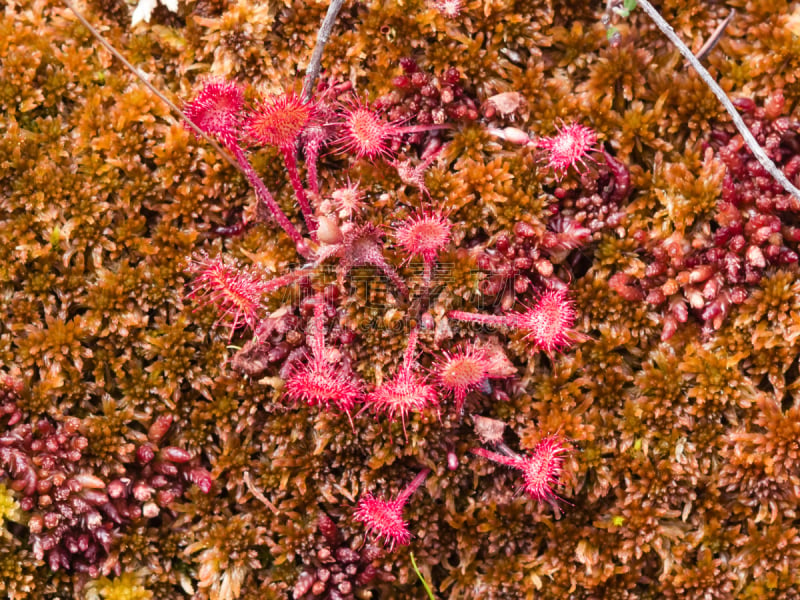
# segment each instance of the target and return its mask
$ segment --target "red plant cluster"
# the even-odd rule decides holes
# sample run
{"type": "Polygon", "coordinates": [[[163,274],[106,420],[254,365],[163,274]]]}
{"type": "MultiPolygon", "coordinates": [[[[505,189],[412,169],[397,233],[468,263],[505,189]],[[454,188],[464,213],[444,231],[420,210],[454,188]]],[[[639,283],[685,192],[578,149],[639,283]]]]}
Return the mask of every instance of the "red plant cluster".
{"type": "MultiPolygon", "coordinates": [[[[392,80],[393,90],[375,102],[375,109],[383,111],[391,121],[441,125],[447,123],[476,121],[479,115],[477,102],[467,91],[464,86],[465,82],[457,68],[449,67],[437,76],[423,72],[413,58],[403,58],[400,62],[403,73],[392,80]]],[[[417,144],[424,142],[424,132],[409,136],[409,142],[417,144]]]]}
{"type": "MultiPolygon", "coordinates": [[[[422,261],[422,286],[410,287],[387,255],[383,229],[361,217],[368,210],[357,181],[333,191],[328,199],[320,192],[315,163],[322,146],[331,148],[334,156],[348,153],[355,160],[390,160],[404,181],[428,196],[422,174],[441,148],[441,132],[453,128],[453,122],[478,119],[478,104],[465,93],[458,70],[448,69],[438,78],[423,73],[412,59],[402,60],[403,74],[394,79],[395,90],[371,106],[354,95],[335,101],[347,88],[323,82],[316,99],[306,103],[291,92],[257,101],[252,110],[243,110],[236,87],[218,82],[207,83],[187,112],[198,126],[218,138],[232,152],[255,189],[260,202],[295,243],[308,265],[270,279],[221,257],[195,260],[191,297],[216,306],[233,333],[244,324],[256,334],[233,358],[233,368],[255,378],[273,369],[285,380],[284,399],[346,415],[351,422],[356,405],[392,420],[400,418],[405,433],[408,416],[434,408],[441,417],[441,399],[452,394],[459,418],[468,394],[490,389],[489,380],[512,377],[517,371],[501,348],[481,341],[462,344],[436,358],[426,375],[418,362],[417,345],[421,325],[412,324],[403,361],[392,377],[372,387],[354,374],[339,348],[326,346],[326,321],[336,318],[341,289],[355,268],[374,268],[389,280],[398,300],[409,305],[410,314],[421,316],[422,327],[432,327],[433,318],[426,310],[430,301],[432,276],[441,253],[449,247],[454,229],[444,209],[432,207],[417,210],[393,227],[395,248],[403,254],[403,262],[422,261]],[[249,163],[241,145],[243,140],[279,148],[306,226],[307,238],[291,223],[249,163]],[[262,312],[270,292],[297,282],[309,296],[299,304],[311,306],[313,317],[286,307],[272,316],[262,312]],[[322,292],[314,282],[317,268],[335,260],[336,285],[326,283],[322,292]],[[426,142],[420,165],[400,154],[403,148],[426,142]],[[298,171],[299,149],[305,155],[310,195],[306,193],[298,171]]],[[[511,311],[512,301],[503,316],[450,311],[450,318],[519,329],[537,347],[550,355],[576,341],[574,307],[564,285],[554,274],[553,262],[560,263],[592,234],[581,222],[601,219],[606,213],[574,210],[563,195],[566,213],[553,220],[553,228],[541,234],[522,222],[514,228],[515,242],[501,237],[496,247],[511,267],[495,269],[490,251],[481,258],[481,266],[496,271],[488,286],[521,274],[528,283],[514,286],[517,294],[540,288],[537,303],[519,312],[511,311]]],[[[408,543],[412,535],[402,517],[403,505],[428,474],[426,469],[394,501],[362,496],[355,516],[391,548],[408,543]]],[[[571,166],[582,164],[596,143],[596,134],[585,126],[565,126],[555,138],[539,140],[558,176],[571,166]]],[[[627,193],[626,173],[609,158],[590,191],[606,199],[627,193]]],[[[320,565],[316,578],[311,572],[297,584],[299,597],[328,588],[326,567],[320,565]]],[[[359,571],[347,557],[342,549],[342,573],[359,571]]],[[[544,482],[553,483],[559,474],[554,467],[544,482]]],[[[338,342],[350,332],[339,332],[338,342]]],[[[543,491],[533,497],[547,499],[543,491]]]]}
{"type": "Polygon", "coordinates": [[[318,520],[317,529],[322,539],[318,540],[309,556],[305,558],[303,569],[292,591],[292,597],[296,600],[314,599],[347,600],[357,598],[356,593],[375,581],[390,582],[395,580],[394,576],[377,567],[377,560],[385,553],[381,548],[371,543],[361,544],[347,543],[340,528],[327,514],[323,513],[318,520]]]}
{"type": "Polygon", "coordinates": [[[253,338],[247,341],[243,347],[231,358],[231,368],[251,378],[257,379],[265,374],[272,367],[279,369],[283,365],[291,364],[289,356],[296,356],[303,351],[306,343],[306,336],[302,333],[303,319],[299,314],[294,314],[284,309],[265,317],[258,325],[254,331],[253,338]]]}
{"type": "MultiPolygon", "coordinates": [[[[602,150],[603,161],[595,162],[592,169],[587,169],[580,173],[580,186],[572,188],[556,187],[554,194],[558,200],[559,211],[556,219],[563,219],[567,223],[574,222],[591,231],[595,238],[602,229],[618,227],[624,215],[624,204],[631,192],[630,174],[627,167],[605,150],[602,150]]],[[[559,225],[551,225],[554,229],[559,230],[559,225]]]]}
{"type": "Polygon", "coordinates": [[[478,268],[489,274],[480,284],[481,293],[498,299],[505,310],[512,308],[518,296],[535,289],[565,289],[567,284],[558,276],[558,266],[563,265],[572,251],[586,245],[592,233],[575,220],[566,217],[552,220],[552,228],[541,233],[528,223],[519,222],[514,225],[511,234],[503,233],[497,237],[494,247],[485,250],[477,257],[478,268]]]}
{"type": "MultiPolygon", "coordinates": [[[[559,185],[553,190],[554,202],[550,207],[551,218],[545,224],[533,224],[522,221],[515,223],[510,232],[502,232],[495,239],[494,246],[483,250],[477,257],[478,267],[489,275],[480,284],[481,293],[496,300],[504,310],[510,310],[517,301],[517,297],[534,290],[567,289],[566,281],[577,273],[581,249],[600,238],[602,231],[620,226],[624,215],[623,203],[631,193],[630,174],[624,165],[607,152],[602,151],[603,162],[590,161],[593,168],[587,168],[578,173],[578,181],[559,185]]],[[[549,148],[559,148],[554,138],[543,138],[535,143],[523,132],[515,128],[490,129],[503,140],[518,133],[523,144],[549,148]]],[[[584,147],[572,158],[583,159],[592,147],[584,147]]],[[[584,128],[566,126],[559,135],[577,129],[582,132],[584,128]]]]}
{"type": "Polygon", "coordinates": [[[161,417],[155,420],[148,434],[148,442],[139,445],[135,452],[135,461],[125,465],[125,474],[111,479],[97,476],[81,463],[90,443],[81,433],[82,421],[70,416],[58,423],[44,417],[37,420],[25,418],[24,413],[15,407],[14,398],[20,387],[12,382],[3,386],[4,401],[0,405],[0,476],[10,480],[10,487],[20,495],[20,507],[29,514],[27,525],[34,554],[38,560],[46,559],[52,570],[62,569],[88,573],[93,577],[113,571],[119,573],[120,566],[112,549],[115,540],[125,525],[141,518],[153,518],[181,497],[189,485],[195,484],[204,492],[209,492],[212,484],[211,475],[184,449],[159,445],[171,422],[171,417],[161,417]]]}
{"type": "MultiPolygon", "coordinates": [[[[721,194],[710,220],[699,223],[687,234],[677,232],[664,240],[641,230],[635,234],[636,240],[646,248],[648,263],[643,277],[638,278],[622,273],[615,274],[608,283],[627,301],[644,301],[653,306],[666,308],[662,337],[667,340],[692,313],[699,319],[707,333],[720,327],[734,305],[744,302],[769,268],[797,262],[800,238],[800,203],[783,189],[764,169],[743,143],[741,136],[728,127],[714,131],[712,141],[726,169],[721,194]]],[[[740,99],[737,103],[751,132],[770,157],[791,181],[800,174],[800,135],[797,123],[786,116],[783,95],[778,92],[770,96],[760,108],[751,99],[740,99]]]]}

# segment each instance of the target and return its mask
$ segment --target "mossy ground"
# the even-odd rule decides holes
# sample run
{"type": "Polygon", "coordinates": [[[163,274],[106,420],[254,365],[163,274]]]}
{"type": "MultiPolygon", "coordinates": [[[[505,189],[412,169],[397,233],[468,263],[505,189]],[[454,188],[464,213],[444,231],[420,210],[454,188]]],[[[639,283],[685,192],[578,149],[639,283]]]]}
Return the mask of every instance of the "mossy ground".
{"type": "MultiPolygon", "coordinates": [[[[86,469],[114,464],[120,447],[161,413],[176,415],[169,443],[197,452],[217,480],[209,496],[195,489],[175,505],[171,518],[144,519],[123,531],[117,551],[125,576],[88,582],[82,574],[55,572],[33,559],[21,526],[9,524],[0,541],[0,592],[16,598],[233,598],[231,579],[241,583],[240,598],[287,598],[315,543],[316,521],[323,510],[350,536],[362,535],[351,511],[364,491],[397,492],[423,465],[433,472],[406,509],[418,564],[440,598],[794,598],[800,583],[800,406],[797,358],[800,347],[800,287],[796,265],[772,268],[716,332],[703,334],[693,317],[662,343],[663,313],[623,299],[608,286],[611,273],[642,267],[633,231],[682,232],[707,218],[719,194],[719,164],[703,156],[712,131],[729,120],[718,102],[641,12],[618,24],[620,42],[610,45],[601,19],[604,1],[468,0],[458,19],[447,20],[423,0],[346,2],[322,63],[329,75],[353,82],[360,96],[372,100],[390,91],[400,58],[413,57],[427,73],[456,67],[478,101],[507,90],[522,93],[528,106],[512,125],[550,136],[561,121],[588,124],[631,173],[632,191],[624,220],[584,248],[573,289],[579,329],[591,339],[549,359],[515,338],[508,347],[520,376],[506,386],[507,402],[474,395],[469,410],[506,421],[526,450],[549,432],[560,431],[577,449],[566,462],[560,519],[550,506],[516,494],[515,473],[468,454],[479,443],[468,423],[451,414],[409,421],[407,441],[399,424],[358,417],[353,431],[344,416],[283,407],[276,387],[249,381],[229,369],[228,333],[212,327],[217,315],[186,300],[188,258],[200,249],[246,257],[277,274],[298,261],[291,244],[275,227],[262,223],[231,239],[213,236],[213,228],[231,224],[254,200],[243,176],[192,135],[55,0],[4,1],[0,8],[0,365],[25,383],[20,406],[29,414],[81,418],[91,444],[86,469]],[[278,510],[273,513],[249,493],[242,480],[246,471],[278,510]],[[461,458],[457,471],[446,469],[450,449],[461,458]]],[[[180,2],[178,15],[158,8],[150,24],[129,31],[127,6],[119,0],[92,0],[85,8],[90,19],[153,83],[178,102],[189,99],[199,78],[210,73],[273,92],[297,88],[328,2],[313,0],[191,0],[180,2]]],[[[444,168],[434,166],[427,179],[433,201],[451,210],[455,244],[486,245],[521,220],[540,228],[555,197],[529,150],[499,144],[477,122],[455,131],[444,168]]],[[[707,64],[728,94],[762,100],[780,88],[794,117],[800,98],[800,11],[780,0],[665,1],[658,8],[695,51],[732,7],[738,12],[707,64]]],[[[372,382],[395,371],[406,340],[391,329],[393,314],[359,310],[368,291],[355,284],[341,320],[363,335],[349,348],[355,370],[372,382]],[[369,327],[380,317],[389,327],[369,327]]],[[[332,189],[356,172],[372,195],[367,216],[386,225],[413,205],[394,175],[367,165],[342,173],[335,158],[323,158],[323,186],[332,189]]],[[[475,253],[454,250],[446,256],[453,273],[432,312],[476,307],[475,253]]],[[[420,598],[424,594],[402,548],[383,560],[398,581],[377,587],[373,598],[420,598]]],[[[299,216],[276,151],[254,152],[252,160],[290,216],[299,216]]],[[[7,489],[0,484],[0,499],[16,514],[7,489]]]]}

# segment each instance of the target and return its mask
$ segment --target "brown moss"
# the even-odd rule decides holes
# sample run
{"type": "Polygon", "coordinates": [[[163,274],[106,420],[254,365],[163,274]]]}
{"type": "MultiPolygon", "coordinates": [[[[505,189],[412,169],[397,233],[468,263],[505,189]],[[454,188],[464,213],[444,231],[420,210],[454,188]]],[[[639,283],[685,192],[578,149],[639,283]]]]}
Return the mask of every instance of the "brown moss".
{"type": "Polygon", "coordinates": [[[8,535],[4,535],[0,542],[0,582],[0,590],[6,594],[10,600],[20,600],[31,597],[37,587],[37,573],[36,568],[38,563],[30,552],[19,543],[8,535]]]}
{"type": "MultiPolygon", "coordinates": [[[[399,424],[344,416],[284,405],[279,359],[248,379],[230,368],[226,336],[211,330],[217,316],[186,301],[186,259],[199,249],[229,254],[279,275],[298,263],[292,244],[267,220],[234,237],[219,237],[213,230],[258,213],[245,179],[194,137],[93,42],[64,9],[32,0],[7,7],[0,21],[0,307],[0,361],[24,380],[18,403],[31,413],[77,417],[91,447],[80,467],[115,472],[158,415],[175,415],[168,443],[189,448],[220,479],[210,496],[191,490],[161,516],[120,531],[122,576],[89,584],[81,574],[54,574],[31,558],[21,526],[10,524],[0,540],[0,583],[12,596],[51,599],[90,588],[102,599],[117,581],[159,599],[222,597],[287,597],[315,546],[317,520],[323,510],[337,519],[347,539],[360,540],[349,515],[362,488],[395,487],[423,464],[435,469],[425,492],[408,505],[415,557],[438,596],[457,598],[730,598],[791,597],[798,557],[795,519],[798,323],[796,263],[770,266],[715,331],[675,320],[672,338],[658,341],[670,311],[667,304],[632,302],[657,246],[674,233],[691,246],[709,238],[722,184],[720,162],[705,150],[727,126],[718,104],[641,13],[619,23],[620,43],[609,44],[597,2],[466,2],[459,18],[448,20],[425,2],[346,2],[322,64],[335,81],[352,81],[359,97],[374,100],[390,91],[401,58],[411,56],[428,74],[458,67],[466,89],[481,102],[500,92],[522,93],[526,106],[509,122],[480,120],[441,134],[448,143],[425,177],[432,205],[450,213],[454,241],[438,262],[449,270],[434,282],[427,308],[399,300],[371,267],[353,269],[327,339],[371,386],[395,372],[406,344],[409,318],[425,320],[419,363],[428,370],[438,355],[466,339],[493,337],[506,347],[519,376],[471,393],[467,410],[506,421],[508,445],[525,449],[555,430],[572,440],[559,512],[516,495],[513,473],[475,460],[468,451],[479,443],[469,423],[443,401],[441,420],[432,412],[409,419],[407,441],[399,424]],[[613,207],[614,218],[553,263],[576,303],[577,329],[591,338],[550,358],[510,332],[457,329],[446,313],[458,309],[500,313],[503,299],[480,287],[496,274],[477,260],[522,221],[542,236],[556,227],[555,210],[577,210],[587,177],[572,173],[559,182],[539,167],[537,152],[497,142],[486,125],[514,125],[534,135],[551,135],[560,120],[590,125],[631,175],[631,194],[613,207]],[[245,470],[278,514],[254,497],[243,482],[245,470]]],[[[256,88],[297,89],[327,2],[263,3],[204,0],[182,4],[176,17],[163,10],[133,33],[119,2],[92,2],[92,20],[172,97],[185,100],[199,77],[216,73],[256,88]]],[[[786,1],[666,2],[660,7],[695,51],[732,5],[738,14],[707,62],[732,95],[760,100],[781,87],[790,120],[798,103],[796,17],[786,1]]],[[[355,219],[388,228],[415,210],[422,196],[399,180],[393,168],[323,153],[320,164],[323,198],[350,178],[365,189],[365,209],[355,219]]],[[[397,581],[373,584],[381,598],[416,598],[421,590],[403,552],[381,558],[380,570],[397,581]]],[[[300,222],[289,183],[274,151],[253,152],[253,163],[292,220],[300,222]]],[[[270,312],[285,309],[295,325],[268,340],[270,352],[285,341],[293,350],[307,347],[303,299],[293,296],[268,298],[270,312]]],[[[387,236],[385,254],[418,295],[420,282],[387,236]]],[[[334,283],[337,275],[322,273],[290,291],[298,296],[334,283]]],[[[797,226],[796,215],[784,212],[782,236],[797,226]]],[[[401,158],[419,161],[419,147],[402,146],[401,158]]],[[[516,298],[526,303],[537,290],[538,280],[516,298]]],[[[603,181],[585,194],[603,199],[603,181]]]]}

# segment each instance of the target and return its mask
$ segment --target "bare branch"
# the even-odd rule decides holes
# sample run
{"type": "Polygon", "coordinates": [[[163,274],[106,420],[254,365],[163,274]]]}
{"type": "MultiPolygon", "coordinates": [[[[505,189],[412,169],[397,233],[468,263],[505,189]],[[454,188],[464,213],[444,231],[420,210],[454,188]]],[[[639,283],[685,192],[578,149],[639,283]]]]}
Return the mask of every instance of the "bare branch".
{"type": "Polygon", "coordinates": [[[343,4],[344,0],[331,0],[328,10],[318,33],[317,41],[307,68],[303,86],[302,95],[304,101],[309,102],[313,93],[313,89],[320,72],[322,55],[325,47],[328,41],[339,12],[343,4]]]}
{"type": "Polygon", "coordinates": [[[725,30],[736,14],[735,8],[731,10],[727,17],[721,22],[696,54],[696,58],[700,61],[703,61],[708,55],[714,49],[724,33],[725,30]]]}
{"type": "Polygon", "coordinates": [[[74,5],[70,0],[62,0],[64,3],[99,42],[130,71],[153,93],[159,98],[200,136],[215,148],[226,161],[236,168],[242,171],[241,166],[226,152],[222,148],[218,143],[199,128],[184,114],[182,110],[144,77],[142,73],[135,67],[118,51],[109,42],[83,15],[74,5]]]}

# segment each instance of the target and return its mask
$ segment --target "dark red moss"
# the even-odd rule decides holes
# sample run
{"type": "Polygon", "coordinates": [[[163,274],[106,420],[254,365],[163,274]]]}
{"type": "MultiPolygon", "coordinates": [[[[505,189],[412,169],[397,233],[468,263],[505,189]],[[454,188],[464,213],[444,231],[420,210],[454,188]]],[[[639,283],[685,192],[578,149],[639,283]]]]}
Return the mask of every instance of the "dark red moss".
{"type": "Polygon", "coordinates": [[[122,528],[134,521],[154,518],[181,498],[189,485],[196,484],[205,494],[211,490],[212,476],[185,450],[170,446],[159,446],[169,428],[172,418],[167,416],[156,419],[149,429],[148,440],[138,446],[118,477],[110,478],[100,469],[94,472],[85,467],[85,455],[89,454],[89,440],[80,433],[81,420],[70,416],[57,423],[45,417],[37,420],[25,419],[22,411],[14,406],[22,385],[8,376],[4,376],[0,452],[0,476],[8,479],[10,488],[20,495],[20,509],[27,513],[27,529],[34,558],[45,561],[52,571],[64,570],[88,574],[92,577],[121,570],[116,558],[116,544],[122,528]]]}
{"type": "MultiPolygon", "coordinates": [[[[406,123],[421,124],[441,124],[455,122],[470,122],[478,119],[478,109],[476,101],[465,89],[466,82],[456,67],[445,68],[437,77],[424,72],[413,58],[405,57],[399,61],[402,73],[392,79],[393,90],[388,94],[381,97],[375,102],[374,109],[385,112],[389,120],[406,123]]],[[[420,144],[425,140],[425,133],[416,133],[409,138],[409,143],[420,144]]]]}
{"type": "MultiPolygon", "coordinates": [[[[719,328],[735,306],[744,302],[770,268],[778,268],[797,263],[800,237],[799,203],[773,180],[744,145],[741,137],[725,127],[711,131],[710,140],[724,166],[719,198],[706,215],[690,208],[677,205],[678,199],[671,197],[665,199],[676,222],[681,225],[681,230],[669,236],[643,231],[634,234],[645,249],[647,265],[641,278],[637,279],[618,272],[610,281],[612,288],[630,301],[645,300],[650,306],[665,308],[662,339],[668,339],[692,314],[699,318],[706,333],[719,328]],[[684,222],[683,211],[689,211],[684,222]],[[691,226],[684,231],[684,223],[691,226]]],[[[799,123],[785,115],[785,101],[782,91],[777,91],[766,99],[762,108],[746,97],[738,102],[749,127],[769,155],[790,179],[800,172],[800,139],[796,130],[799,123]]],[[[705,167],[719,179],[720,170],[706,154],[705,167]]]]}
{"type": "Polygon", "coordinates": [[[395,577],[380,568],[380,559],[384,554],[382,549],[372,544],[354,546],[355,540],[347,542],[337,524],[323,512],[318,520],[318,533],[314,538],[314,543],[303,564],[303,568],[292,591],[292,598],[299,600],[318,598],[333,600],[349,600],[357,598],[377,582],[393,582],[395,577]]]}

